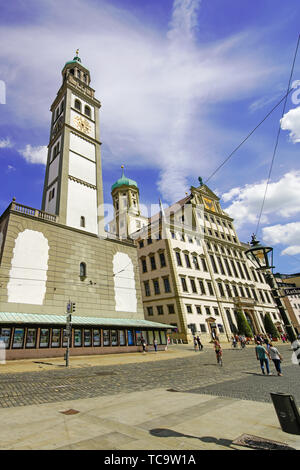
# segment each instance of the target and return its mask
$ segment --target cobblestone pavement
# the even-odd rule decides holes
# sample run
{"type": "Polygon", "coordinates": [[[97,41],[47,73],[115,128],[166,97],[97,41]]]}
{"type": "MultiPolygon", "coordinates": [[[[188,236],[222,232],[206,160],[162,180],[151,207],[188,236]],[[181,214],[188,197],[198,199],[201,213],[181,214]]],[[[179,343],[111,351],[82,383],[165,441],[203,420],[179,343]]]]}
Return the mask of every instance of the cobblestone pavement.
{"type": "MultiPolygon", "coordinates": [[[[292,352],[289,345],[278,346],[284,356],[283,371],[284,377],[261,376],[259,365],[252,346],[243,350],[224,350],[222,368],[217,364],[214,351],[208,350],[184,357],[184,350],[182,357],[152,362],[143,362],[144,354],[140,355],[138,363],[106,366],[84,367],[78,369],[65,369],[0,375],[0,407],[4,408],[87,398],[137,391],[165,388],[169,390],[226,396],[259,401],[270,401],[269,391],[292,393],[300,403],[300,393],[299,382],[300,367],[291,363],[292,352]]],[[[275,369],[271,364],[272,373],[275,369]]]]}

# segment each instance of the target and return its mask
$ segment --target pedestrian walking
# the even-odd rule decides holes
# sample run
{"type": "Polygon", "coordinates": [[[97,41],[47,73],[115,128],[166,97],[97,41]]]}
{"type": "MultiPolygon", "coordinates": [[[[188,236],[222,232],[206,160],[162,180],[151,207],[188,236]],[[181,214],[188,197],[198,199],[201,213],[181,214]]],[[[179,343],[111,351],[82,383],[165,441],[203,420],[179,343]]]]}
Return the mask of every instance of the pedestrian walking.
{"type": "Polygon", "coordinates": [[[270,372],[269,365],[269,361],[270,355],[266,348],[259,342],[258,341],[257,347],[256,345],[255,349],[257,360],[261,361],[260,362],[261,369],[263,374],[265,375],[264,367],[265,365],[266,369],[268,375],[272,375],[270,372]]]}
{"type": "Polygon", "coordinates": [[[281,366],[282,358],[282,357],[277,348],[271,343],[270,344],[269,353],[272,360],[275,366],[277,373],[278,376],[282,376],[281,366]]]}
{"type": "Polygon", "coordinates": [[[234,337],[232,337],[232,347],[235,348],[236,348],[237,344],[236,338],[234,337]]]}
{"type": "Polygon", "coordinates": [[[157,347],[158,343],[156,339],[154,339],[153,343],[155,351],[156,353],[157,351],[157,347]]]}
{"type": "Polygon", "coordinates": [[[221,365],[222,367],[222,349],[220,344],[219,341],[215,340],[214,342],[214,346],[217,360],[217,363],[221,365]]]}
{"type": "Polygon", "coordinates": [[[142,336],[141,339],[141,343],[143,350],[144,355],[146,352],[146,342],[144,338],[142,336]]]}
{"type": "Polygon", "coordinates": [[[200,352],[203,348],[203,344],[201,342],[199,335],[196,337],[196,339],[199,350],[200,352]]]}
{"type": "Polygon", "coordinates": [[[194,349],[196,353],[198,346],[198,345],[196,337],[194,335],[193,339],[194,343],[194,349]]]}

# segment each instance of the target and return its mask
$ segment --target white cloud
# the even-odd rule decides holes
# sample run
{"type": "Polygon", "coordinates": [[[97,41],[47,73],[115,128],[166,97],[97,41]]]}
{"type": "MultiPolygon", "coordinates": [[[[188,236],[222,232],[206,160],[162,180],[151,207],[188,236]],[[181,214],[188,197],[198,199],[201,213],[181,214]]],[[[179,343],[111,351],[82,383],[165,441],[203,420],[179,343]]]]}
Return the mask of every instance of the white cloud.
{"type": "Polygon", "coordinates": [[[286,224],[279,224],[263,228],[263,237],[264,241],[273,245],[277,245],[279,244],[288,246],[280,253],[283,255],[295,255],[300,253],[300,222],[294,222],[286,224]]]}
{"type": "Polygon", "coordinates": [[[54,99],[61,82],[60,71],[66,61],[73,57],[76,47],[80,47],[81,62],[91,70],[92,86],[102,103],[101,114],[101,135],[104,161],[156,167],[160,170],[159,189],[165,199],[172,201],[181,198],[188,186],[188,177],[207,174],[214,168],[219,157],[216,147],[216,141],[223,142],[229,136],[210,120],[211,105],[231,102],[250,97],[270,86],[269,80],[280,68],[267,63],[260,36],[253,30],[214,42],[198,44],[195,38],[200,0],[175,0],[170,18],[169,31],[163,34],[138,19],[123,9],[114,7],[105,1],[89,2],[78,0],[63,2],[52,0],[44,3],[43,14],[39,16],[39,21],[30,25],[30,35],[27,25],[2,26],[2,39],[0,53],[0,64],[6,63],[4,78],[14,92],[10,97],[15,123],[31,126],[39,125],[46,129],[50,123],[49,104],[54,99]]]}
{"type": "Polygon", "coordinates": [[[0,139],[0,148],[9,148],[13,147],[13,143],[11,142],[9,138],[5,138],[7,139],[0,139]]]}
{"type": "Polygon", "coordinates": [[[300,105],[299,107],[289,110],[283,117],[280,122],[281,122],[281,129],[286,130],[290,131],[290,139],[293,143],[297,143],[300,142],[300,105]]]}
{"type": "MultiPolygon", "coordinates": [[[[300,171],[292,171],[287,173],[278,181],[269,184],[266,197],[261,223],[269,223],[270,216],[287,218],[300,213],[300,171]]],[[[223,194],[222,199],[226,202],[231,201],[231,204],[225,209],[228,214],[235,219],[235,224],[238,229],[245,224],[249,223],[256,224],[261,207],[266,187],[266,181],[253,184],[248,184],[243,187],[237,187],[232,189],[227,193],[223,194]]]]}
{"type": "Polygon", "coordinates": [[[21,150],[19,150],[19,152],[27,162],[27,163],[36,164],[41,164],[45,165],[47,161],[47,146],[40,146],[34,147],[29,144],[27,144],[25,149],[21,150]]]}

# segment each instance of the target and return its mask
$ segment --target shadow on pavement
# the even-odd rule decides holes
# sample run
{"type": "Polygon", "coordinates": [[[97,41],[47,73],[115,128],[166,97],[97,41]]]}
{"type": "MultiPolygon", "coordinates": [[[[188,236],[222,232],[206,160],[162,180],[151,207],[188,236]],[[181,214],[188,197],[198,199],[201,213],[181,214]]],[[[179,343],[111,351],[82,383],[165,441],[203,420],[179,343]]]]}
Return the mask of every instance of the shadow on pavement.
{"type": "Polygon", "coordinates": [[[176,437],[174,438],[183,437],[188,438],[197,439],[205,443],[214,443],[214,444],[227,447],[233,450],[236,450],[231,445],[233,441],[232,440],[224,439],[218,439],[211,436],[203,436],[201,437],[183,434],[179,432],[174,431],[170,429],[162,428],[157,428],[149,431],[152,436],[165,438],[170,437],[176,437]]]}

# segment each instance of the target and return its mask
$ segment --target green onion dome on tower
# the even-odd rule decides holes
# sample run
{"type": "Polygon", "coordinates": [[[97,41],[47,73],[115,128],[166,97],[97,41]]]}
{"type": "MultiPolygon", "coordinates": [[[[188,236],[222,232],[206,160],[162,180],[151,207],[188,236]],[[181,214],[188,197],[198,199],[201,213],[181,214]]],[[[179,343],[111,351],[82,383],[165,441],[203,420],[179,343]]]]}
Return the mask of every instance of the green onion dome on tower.
{"type": "Polygon", "coordinates": [[[139,188],[138,187],[137,183],[133,180],[128,178],[124,175],[124,167],[122,164],[122,175],[120,179],[119,179],[112,185],[111,190],[112,191],[115,189],[125,185],[128,186],[133,186],[137,188],[139,188]]]}

